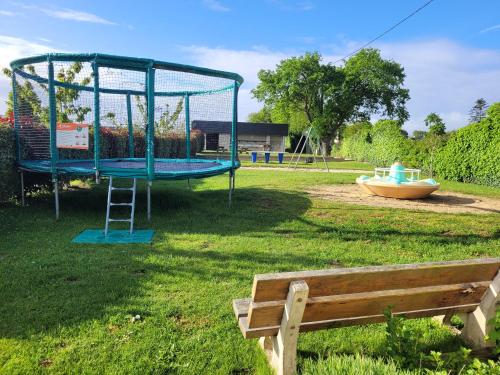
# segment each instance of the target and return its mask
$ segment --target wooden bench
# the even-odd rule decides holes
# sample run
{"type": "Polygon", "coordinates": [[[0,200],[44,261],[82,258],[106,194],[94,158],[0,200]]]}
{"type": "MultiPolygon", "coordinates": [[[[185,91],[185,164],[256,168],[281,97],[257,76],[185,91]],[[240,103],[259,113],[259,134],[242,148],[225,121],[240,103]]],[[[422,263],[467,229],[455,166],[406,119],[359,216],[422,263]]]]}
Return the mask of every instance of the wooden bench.
{"type": "Polygon", "coordinates": [[[233,301],[233,308],[244,338],[260,338],[260,343],[265,351],[272,366],[279,375],[293,374],[295,369],[298,332],[385,322],[383,311],[390,306],[394,315],[403,315],[408,318],[415,318],[439,316],[445,320],[456,314],[464,320],[463,337],[475,347],[491,346],[491,342],[485,342],[485,337],[492,328],[491,320],[495,315],[495,306],[499,300],[500,284],[500,258],[388,266],[382,266],[255,275],[251,299],[238,299],[233,301]]]}

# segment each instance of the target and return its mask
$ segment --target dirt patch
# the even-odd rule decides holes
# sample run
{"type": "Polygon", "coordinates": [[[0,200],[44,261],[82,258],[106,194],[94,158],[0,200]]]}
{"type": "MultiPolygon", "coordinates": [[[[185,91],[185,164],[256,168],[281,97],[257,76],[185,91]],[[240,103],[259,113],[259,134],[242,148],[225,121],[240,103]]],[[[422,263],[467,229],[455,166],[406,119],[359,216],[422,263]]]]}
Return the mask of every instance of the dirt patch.
{"type": "Polygon", "coordinates": [[[483,214],[500,213],[500,199],[489,198],[449,192],[435,192],[425,199],[411,200],[402,200],[369,195],[361,190],[358,185],[345,184],[347,185],[325,185],[308,188],[306,191],[313,196],[334,201],[338,201],[353,204],[379,207],[400,208],[414,210],[423,210],[435,212],[450,213],[468,213],[483,214]]]}

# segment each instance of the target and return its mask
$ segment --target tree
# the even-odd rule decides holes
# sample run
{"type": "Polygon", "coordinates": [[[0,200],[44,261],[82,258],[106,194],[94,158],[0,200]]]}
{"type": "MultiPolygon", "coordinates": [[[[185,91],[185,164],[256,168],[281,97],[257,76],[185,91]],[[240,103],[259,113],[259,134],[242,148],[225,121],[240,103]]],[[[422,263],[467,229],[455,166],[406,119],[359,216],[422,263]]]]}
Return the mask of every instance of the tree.
{"type": "MultiPolygon", "coordinates": [[[[80,104],[79,99],[81,91],[71,88],[57,86],[55,90],[57,122],[70,122],[72,121],[83,122],[87,114],[91,112],[91,108],[80,104]]],[[[19,112],[22,116],[37,119],[40,123],[48,125],[49,119],[49,111],[48,106],[43,106],[40,97],[31,80],[24,80],[23,85],[16,81],[17,100],[19,112]]],[[[91,75],[84,76],[78,81],[84,64],[80,62],[75,62],[66,68],[62,67],[57,73],[55,79],[60,82],[69,83],[77,83],[83,86],[88,85],[91,81],[91,75]]],[[[14,108],[13,101],[13,95],[10,91],[7,102],[7,113],[12,113],[14,108]]],[[[37,75],[34,65],[28,65],[22,69],[33,75],[37,75]]],[[[48,86],[44,83],[37,83],[44,93],[48,98],[48,86]]],[[[12,77],[12,71],[6,68],[2,72],[8,77],[12,77]]]]}
{"type": "Polygon", "coordinates": [[[413,130],[412,138],[415,140],[423,140],[427,133],[426,131],[419,130],[415,130],[414,132],[413,130]]]}
{"type": "Polygon", "coordinates": [[[408,90],[402,87],[405,75],[402,66],[392,61],[382,59],[377,49],[363,49],[348,60],[343,67],[337,67],[330,64],[323,64],[320,53],[307,53],[303,56],[286,59],[280,62],[274,70],[261,70],[258,75],[260,82],[252,92],[254,97],[272,109],[272,113],[279,113],[287,120],[302,113],[306,126],[313,126],[321,137],[323,148],[327,154],[331,153],[332,142],[339,130],[349,122],[368,120],[371,114],[378,113],[401,122],[405,121],[409,116],[404,104],[409,98],[408,90]]]}
{"type": "Polygon", "coordinates": [[[272,118],[271,109],[268,107],[264,106],[260,111],[256,112],[249,113],[248,117],[248,121],[250,122],[257,123],[273,123],[272,118]]]}
{"type": "Polygon", "coordinates": [[[474,106],[472,108],[469,113],[469,124],[474,123],[480,122],[482,119],[486,117],[486,112],[488,107],[487,103],[484,98],[480,98],[475,101],[475,102],[474,106]]]}
{"type": "MultiPolygon", "coordinates": [[[[184,103],[184,99],[180,98],[177,103],[175,108],[171,113],[169,104],[165,104],[162,108],[162,112],[158,121],[155,121],[154,128],[155,126],[155,132],[163,132],[163,133],[171,131],[175,128],[175,125],[178,120],[181,113],[183,109],[184,103]]],[[[141,118],[142,124],[134,124],[135,127],[139,127],[144,126],[148,124],[148,119],[146,97],[143,101],[140,96],[135,96],[136,104],[138,110],[141,118]]]]}
{"type": "Polygon", "coordinates": [[[446,130],[446,127],[444,122],[441,117],[437,114],[433,112],[432,112],[424,119],[425,126],[429,128],[429,134],[439,135],[444,135],[446,130]]]}

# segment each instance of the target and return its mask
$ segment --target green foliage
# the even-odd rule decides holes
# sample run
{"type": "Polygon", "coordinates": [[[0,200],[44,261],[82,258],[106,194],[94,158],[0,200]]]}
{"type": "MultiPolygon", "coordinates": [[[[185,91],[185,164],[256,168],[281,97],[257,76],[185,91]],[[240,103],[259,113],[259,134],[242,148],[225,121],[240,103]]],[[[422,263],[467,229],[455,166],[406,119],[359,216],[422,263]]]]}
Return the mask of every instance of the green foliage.
{"type": "Polygon", "coordinates": [[[337,67],[330,64],[323,64],[320,53],[308,53],[299,57],[294,57],[281,61],[274,70],[261,70],[258,75],[260,82],[252,92],[255,98],[261,101],[288,122],[299,114],[305,115],[306,127],[313,126],[319,133],[325,146],[326,154],[330,153],[332,141],[341,127],[349,121],[366,120],[372,113],[378,113],[403,121],[409,117],[404,104],[409,98],[408,90],[402,87],[405,75],[402,67],[395,62],[382,59],[378,50],[372,49],[364,49],[349,59],[343,67],[337,67]]]}
{"type": "Polygon", "coordinates": [[[264,106],[262,109],[257,112],[255,112],[249,113],[248,117],[248,121],[250,122],[257,123],[269,123],[273,122],[272,119],[271,109],[268,107],[264,106]]]}
{"type": "Polygon", "coordinates": [[[414,132],[413,130],[412,138],[416,140],[422,140],[425,136],[427,133],[427,132],[420,130],[415,130],[414,132]]]}
{"type": "Polygon", "coordinates": [[[384,311],[387,322],[386,331],[386,338],[387,342],[386,346],[389,357],[397,363],[400,367],[414,370],[418,369],[421,373],[450,375],[459,374],[483,374],[498,375],[500,372],[500,363],[492,361],[482,362],[476,358],[472,358],[470,349],[462,347],[455,351],[444,354],[440,352],[431,350],[429,353],[426,353],[424,342],[429,340],[425,336],[429,334],[429,329],[421,334],[412,327],[408,325],[406,319],[400,316],[394,316],[391,311],[391,306],[384,311]]]}
{"type": "Polygon", "coordinates": [[[18,181],[15,163],[15,145],[13,129],[9,126],[4,125],[0,125],[0,201],[6,200],[18,192],[18,181]]]}
{"type": "Polygon", "coordinates": [[[371,134],[372,144],[371,162],[375,165],[380,166],[386,166],[390,165],[394,162],[403,160],[407,152],[408,143],[406,138],[402,135],[400,123],[394,120],[380,120],[374,124],[371,134]]]}
{"type": "Polygon", "coordinates": [[[367,161],[371,160],[371,133],[373,126],[368,122],[359,122],[348,126],[344,129],[343,136],[343,140],[340,147],[340,152],[343,156],[360,161],[367,161]]]}
{"type": "Polygon", "coordinates": [[[500,186],[500,102],[494,104],[488,109],[486,117],[478,123],[474,123],[458,130],[451,135],[445,147],[440,150],[436,158],[436,172],[442,177],[450,180],[468,182],[474,182],[494,186],[500,186]]]}
{"type": "MultiPolygon", "coordinates": [[[[159,120],[155,121],[155,133],[163,133],[172,132],[177,121],[183,109],[184,103],[184,98],[180,98],[174,110],[171,113],[170,107],[167,103],[162,106],[162,112],[160,116],[159,120]]],[[[138,110],[141,121],[139,124],[135,123],[133,124],[134,128],[138,129],[143,127],[144,125],[148,123],[148,116],[147,111],[146,98],[139,96],[135,96],[136,105],[138,110]]]]}
{"type": "Polygon", "coordinates": [[[425,126],[429,128],[429,134],[438,135],[444,135],[446,131],[446,127],[444,122],[440,116],[434,112],[432,112],[425,118],[424,123],[425,121],[425,126]]]}

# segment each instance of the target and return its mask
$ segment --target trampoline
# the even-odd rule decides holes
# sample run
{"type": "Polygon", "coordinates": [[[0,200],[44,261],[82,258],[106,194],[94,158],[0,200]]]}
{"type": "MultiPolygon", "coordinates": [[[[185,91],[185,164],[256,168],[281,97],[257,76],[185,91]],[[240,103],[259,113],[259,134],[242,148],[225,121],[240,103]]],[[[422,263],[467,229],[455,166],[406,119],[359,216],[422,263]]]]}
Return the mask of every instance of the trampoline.
{"type": "Polygon", "coordinates": [[[21,173],[22,199],[24,204],[24,172],[46,173],[51,176],[54,188],[56,218],[60,216],[58,186],[61,176],[95,176],[97,183],[103,177],[137,178],[147,180],[148,206],[148,219],[150,215],[150,188],[154,180],[172,180],[202,178],[229,173],[229,202],[234,189],[235,171],[240,166],[237,150],[237,106],[238,90],[243,81],[242,77],[234,73],[149,59],[98,54],[61,54],[57,53],[24,58],[12,62],[13,108],[17,163],[21,173]],[[219,154],[216,160],[202,156],[205,135],[192,130],[191,123],[197,120],[227,122],[231,124],[231,133],[220,137],[219,142],[225,143],[229,152],[224,159],[219,154]]]}

